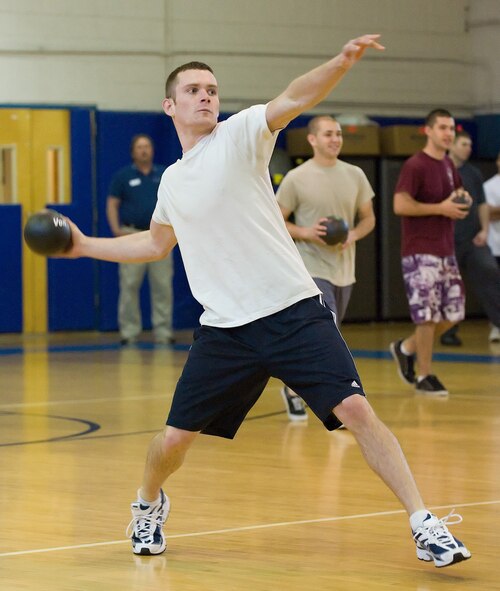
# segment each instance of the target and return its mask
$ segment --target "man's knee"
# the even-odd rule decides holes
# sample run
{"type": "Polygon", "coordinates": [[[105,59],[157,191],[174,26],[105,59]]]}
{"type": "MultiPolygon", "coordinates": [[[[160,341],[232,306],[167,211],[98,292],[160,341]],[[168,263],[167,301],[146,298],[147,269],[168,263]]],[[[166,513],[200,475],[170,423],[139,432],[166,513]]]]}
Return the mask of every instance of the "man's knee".
{"type": "Polygon", "coordinates": [[[162,442],[164,449],[169,450],[184,451],[188,449],[198,434],[199,433],[176,428],[171,426],[167,426],[161,434],[162,442]]]}
{"type": "Polygon", "coordinates": [[[371,406],[365,397],[358,394],[353,394],[345,399],[334,408],[334,413],[341,422],[349,429],[354,429],[367,424],[376,419],[376,416],[371,406]]]}

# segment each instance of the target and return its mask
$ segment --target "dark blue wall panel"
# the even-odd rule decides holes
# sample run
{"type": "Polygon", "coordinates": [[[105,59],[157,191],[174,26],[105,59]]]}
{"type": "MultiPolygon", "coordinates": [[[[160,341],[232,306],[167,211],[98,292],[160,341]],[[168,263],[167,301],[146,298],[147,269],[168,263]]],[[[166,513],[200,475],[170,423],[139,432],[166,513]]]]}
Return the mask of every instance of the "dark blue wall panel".
{"type": "Polygon", "coordinates": [[[22,218],[20,205],[0,205],[0,332],[21,332],[23,325],[22,271],[22,218]]]}
{"type": "Polygon", "coordinates": [[[478,138],[479,150],[478,156],[482,158],[487,158],[496,159],[500,151],[500,114],[476,115],[477,128],[478,128],[477,134],[478,138]]]}
{"type": "MultiPolygon", "coordinates": [[[[89,330],[96,328],[95,297],[95,271],[97,263],[89,259],[81,259],[69,260],[49,258],[47,270],[48,292],[48,331],[69,330],[89,330]]],[[[95,111],[87,109],[72,109],[70,114],[71,126],[71,166],[72,200],[71,204],[65,205],[49,206],[70,218],[87,234],[92,234],[94,214],[93,150],[92,123],[95,111]]]]}
{"type": "MultiPolygon", "coordinates": [[[[111,236],[106,217],[106,200],[111,179],[116,171],[130,162],[130,142],[133,135],[140,133],[146,133],[152,137],[155,148],[155,162],[169,166],[183,155],[171,119],[162,113],[110,112],[97,112],[97,213],[98,217],[97,232],[99,236],[111,236]]],[[[173,325],[175,329],[194,328],[197,324],[202,311],[201,307],[193,298],[186,278],[180,254],[177,247],[174,251],[174,269],[173,288],[174,292],[173,313],[173,325]]],[[[114,263],[98,262],[99,303],[98,320],[98,328],[103,331],[117,330],[118,268],[114,263]]],[[[146,281],[141,291],[141,306],[144,328],[151,328],[150,316],[149,288],[146,281]]]]}

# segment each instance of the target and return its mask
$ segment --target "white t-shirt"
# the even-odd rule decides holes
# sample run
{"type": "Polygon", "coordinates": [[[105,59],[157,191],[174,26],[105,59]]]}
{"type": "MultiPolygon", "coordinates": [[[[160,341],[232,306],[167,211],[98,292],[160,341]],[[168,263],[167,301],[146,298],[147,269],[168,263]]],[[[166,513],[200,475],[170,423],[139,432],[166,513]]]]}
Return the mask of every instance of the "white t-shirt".
{"type": "MultiPolygon", "coordinates": [[[[298,226],[311,227],[321,218],[334,215],[345,220],[351,230],[354,226],[356,215],[360,207],[373,199],[374,193],[362,169],[338,159],[334,166],[321,166],[314,159],[310,159],[296,168],[287,173],[279,187],[277,194],[278,203],[294,213],[295,222],[298,226]]],[[[344,287],[355,283],[355,242],[342,251],[339,245],[332,246],[297,240],[297,247],[311,276],[327,280],[336,286],[344,287]]]]}
{"type": "MultiPolygon", "coordinates": [[[[487,203],[496,207],[500,206],[500,174],[498,174],[485,182],[483,186],[487,203]]],[[[488,235],[488,244],[490,247],[492,252],[496,257],[500,257],[500,220],[490,221],[488,235]]]]}
{"type": "Polygon", "coordinates": [[[158,201],[153,216],[154,222],[172,226],[177,238],[192,293],[205,309],[200,319],[201,324],[222,327],[239,326],[282,310],[299,301],[320,293],[307,271],[287,230],[272,189],[268,168],[277,133],[271,133],[266,122],[266,105],[257,105],[241,112],[218,124],[211,134],[202,139],[164,172],[158,193],[158,201]]]}

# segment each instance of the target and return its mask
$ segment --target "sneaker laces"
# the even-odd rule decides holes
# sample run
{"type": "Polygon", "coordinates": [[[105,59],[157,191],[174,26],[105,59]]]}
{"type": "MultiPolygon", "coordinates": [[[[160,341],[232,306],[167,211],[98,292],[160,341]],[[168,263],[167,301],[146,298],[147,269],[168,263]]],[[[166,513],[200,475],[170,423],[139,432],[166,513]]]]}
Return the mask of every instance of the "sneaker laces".
{"type": "Polygon", "coordinates": [[[456,541],[447,528],[447,525],[455,525],[460,523],[464,520],[461,515],[455,513],[455,509],[452,509],[448,515],[438,520],[435,524],[427,526],[424,524],[418,528],[414,536],[415,539],[419,533],[419,530],[423,529],[428,536],[428,541],[438,541],[442,543],[446,540],[454,542],[456,541]]]}
{"type": "Polygon", "coordinates": [[[150,514],[134,516],[126,528],[126,537],[131,538],[135,534],[140,538],[148,536],[152,539],[157,527],[162,527],[164,522],[162,514],[160,511],[152,511],[150,514]]]}

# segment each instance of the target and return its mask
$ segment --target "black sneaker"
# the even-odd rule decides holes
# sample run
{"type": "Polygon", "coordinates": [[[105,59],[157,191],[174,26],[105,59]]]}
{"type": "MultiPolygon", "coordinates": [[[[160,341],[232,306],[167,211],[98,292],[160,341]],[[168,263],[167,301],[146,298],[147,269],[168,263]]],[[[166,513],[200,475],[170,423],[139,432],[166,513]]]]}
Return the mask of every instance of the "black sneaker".
{"type": "Polygon", "coordinates": [[[414,367],[415,357],[414,355],[407,355],[402,352],[401,347],[403,340],[402,338],[401,340],[395,341],[390,344],[390,351],[397,365],[399,375],[403,381],[409,384],[414,384],[416,379],[414,367]]]}
{"type": "Polygon", "coordinates": [[[447,396],[449,393],[444,386],[435,375],[428,375],[423,378],[417,381],[415,385],[415,391],[418,393],[433,395],[438,396],[447,396]]]}
{"type": "Polygon", "coordinates": [[[290,421],[298,422],[299,421],[307,421],[308,417],[303,400],[297,395],[293,393],[286,385],[281,388],[281,394],[284,401],[288,417],[290,421]]]}
{"type": "Polygon", "coordinates": [[[462,341],[458,336],[456,333],[448,331],[448,332],[443,333],[440,338],[440,343],[445,346],[462,346],[462,341]]]}

